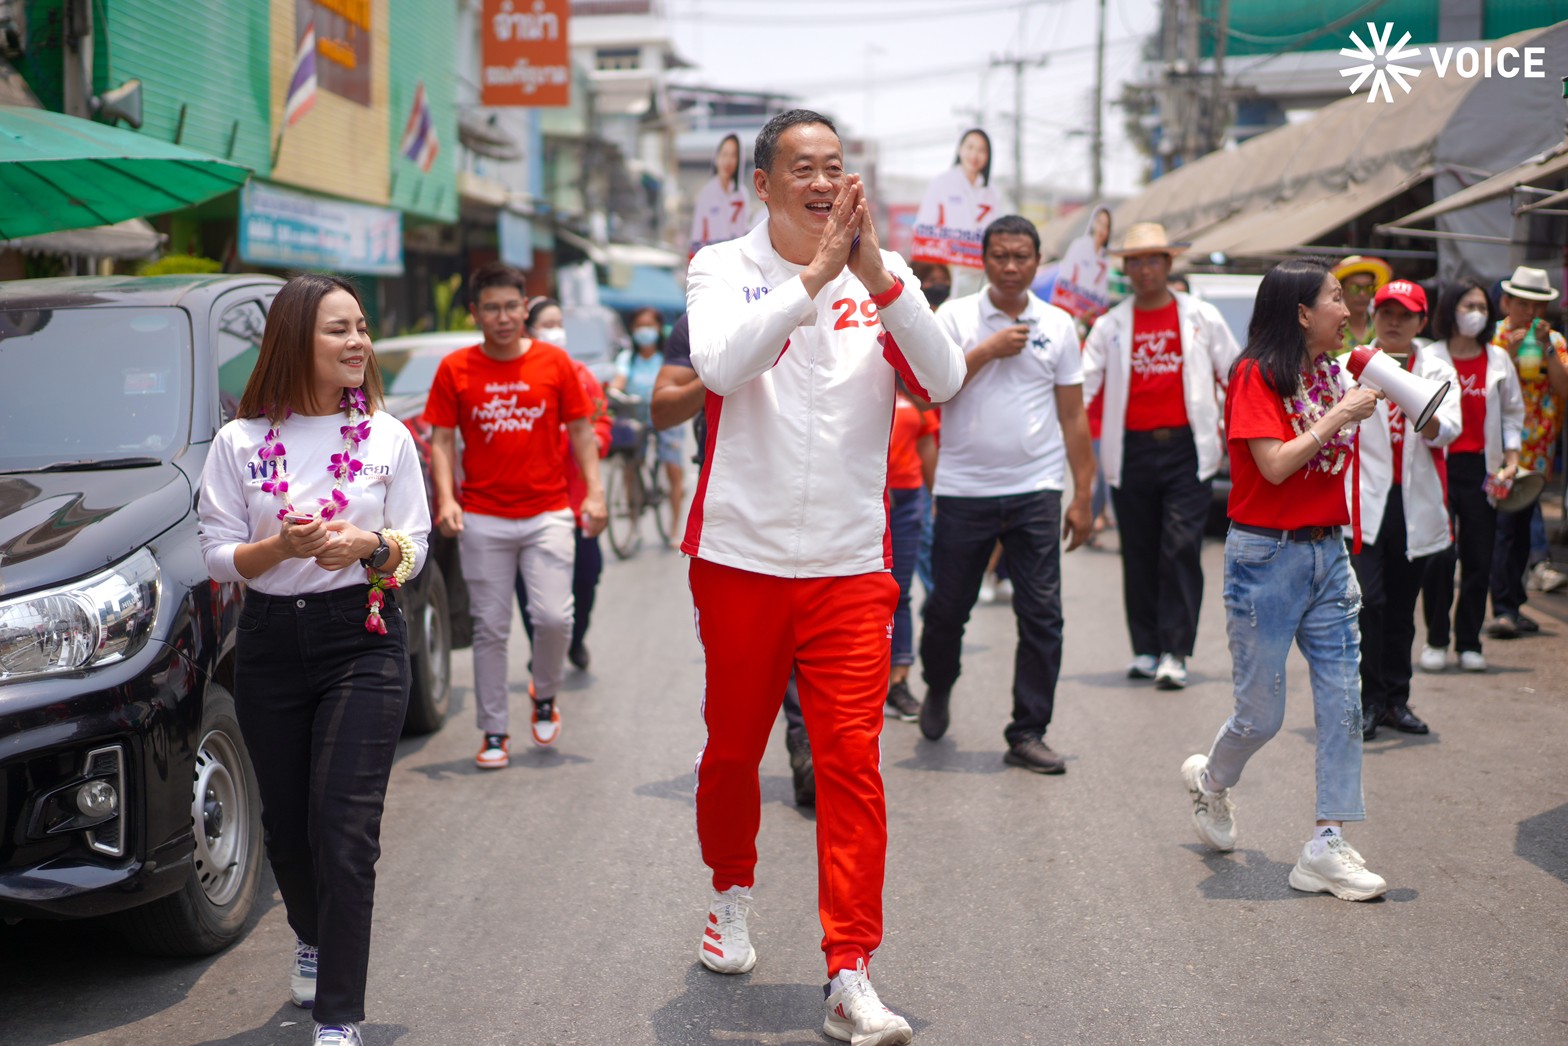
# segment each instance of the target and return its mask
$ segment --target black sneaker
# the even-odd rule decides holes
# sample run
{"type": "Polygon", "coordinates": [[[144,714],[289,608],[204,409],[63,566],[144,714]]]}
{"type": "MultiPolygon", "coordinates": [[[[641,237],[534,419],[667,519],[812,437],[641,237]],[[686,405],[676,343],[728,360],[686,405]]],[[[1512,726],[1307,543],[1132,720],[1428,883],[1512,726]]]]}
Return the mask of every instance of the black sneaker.
{"type": "Polygon", "coordinates": [[[921,732],[926,739],[936,741],[944,736],[950,723],[950,690],[928,687],[925,698],[920,707],[918,716],[921,732]]]}
{"type": "Polygon", "coordinates": [[[786,733],[786,744],[790,759],[795,800],[795,804],[800,807],[815,807],[815,791],[814,770],[809,741],[803,737],[797,741],[791,734],[786,733]]]}
{"type": "Polygon", "coordinates": [[[1534,634],[1539,633],[1540,629],[1539,623],[1521,612],[1516,615],[1516,627],[1519,632],[1523,634],[1534,634]]]}
{"type": "Polygon", "coordinates": [[[1063,774],[1066,770],[1065,761],[1040,739],[1031,739],[1013,744],[1003,757],[1005,763],[1023,768],[1041,774],[1063,774]]]}
{"type": "Polygon", "coordinates": [[[919,718],[921,703],[914,698],[905,680],[891,685],[888,691],[886,702],[888,714],[904,722],[914,722],[919,718]]]}
{"type": "Polygon", "coordinates": [[[575,668],[581,671],[587,671],[590,661],[590,653],[584,644],[578,643],[571,646],[568,652],[568,660],[575,668]]]}

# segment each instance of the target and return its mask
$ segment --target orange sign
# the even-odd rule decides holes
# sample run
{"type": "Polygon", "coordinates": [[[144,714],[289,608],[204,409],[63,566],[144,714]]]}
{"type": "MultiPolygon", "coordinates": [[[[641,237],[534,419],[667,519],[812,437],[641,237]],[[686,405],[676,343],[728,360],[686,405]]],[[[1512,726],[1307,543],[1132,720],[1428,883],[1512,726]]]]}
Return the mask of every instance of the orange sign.
{"type": "Polygon", "coordinates": [[[484,0],[481,28],[481,103],[486,106],[556,107],[569,105],[571,66],[568,39],[570,0],[484,0]]]}

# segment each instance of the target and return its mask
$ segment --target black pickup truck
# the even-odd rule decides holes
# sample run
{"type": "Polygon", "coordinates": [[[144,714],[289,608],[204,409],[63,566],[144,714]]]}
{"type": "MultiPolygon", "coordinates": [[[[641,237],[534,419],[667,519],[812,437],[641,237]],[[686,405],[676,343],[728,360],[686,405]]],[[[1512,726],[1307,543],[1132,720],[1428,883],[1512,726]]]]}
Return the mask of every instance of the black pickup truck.
{"type": "MultiPolygon", "coordinates": [[[[217,429],[229,419],[258,356],[266,312],[283,281],[263,275],[73,278],[0,283],[0,920],[110,915],[135,946],[155,954],[207,955],[238,939],[254,903],[262,860],[259,798],[234,708],[234,639],[242,588],[209,579],[198,545],[195,506],[203,464],[217,429]]],[[[415,682],[406,729],[425,733],[439,728],[448,710],[451,632],[442,570],[431,561],[405,590],[415,682]]]]}

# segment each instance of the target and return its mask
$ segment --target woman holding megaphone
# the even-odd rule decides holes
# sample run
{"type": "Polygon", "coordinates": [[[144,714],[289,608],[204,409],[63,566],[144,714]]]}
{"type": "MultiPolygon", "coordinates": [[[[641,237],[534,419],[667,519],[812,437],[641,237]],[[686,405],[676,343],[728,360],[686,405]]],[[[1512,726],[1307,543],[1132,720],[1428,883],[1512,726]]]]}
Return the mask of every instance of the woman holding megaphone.
{"type": "Polygon", "coordinates": [[[1372,740],[1380,724],[1406,733],[1425,734],[1430,730],[1409,708],[1416,605],[1430,558],[1451,544],[1442,473],[1443,449],[1459,436],[1462,424],[1457,377],[1451,364],[1435,356],[1416,335],[1426,321],[1427,298],[1420,285],[1396,279],[1379,288],[1373,300],[1373,348],[1391,358],[1382,365],[1400,367],[1379,383],[1369,364],[1359,377],[1361,384],[1381,386],[1388,395],[1360,430],[1359,488],[1364,545],[1351,561],[1362,589],[1360,674],[1363,740],[1372,740]],[[1435,410],[1425,409],[1434,397],[1440,402],[1435,410]],[[1424,413],[1431,417],[1416,431],[1424,413]]]}
{"type": "Polygon", "coordinates": [[[1434,317],[1435,332],[1441,339],[1424,351],[1427,355],[1454,367],[1461,392],[1462,433],[1447,447],[1447,494],[1456,545],[1430,562],[1422,590],[1428,640],[1419,661],[1424,671],[1443,671],[1450,637],[1450,610],[1460,669],[1479,672],[1487,669],[1481,643],[1497,525],[1497,512],[1483,487],[1490,477],[1510,481],[1517,472],[1525,410],[1517,373],[1506,351],[1483,340],[1496,318],[1489,296],[1479,283],[1467,279],[1444,287],[1434,317]],[[1459,570],[1459,598],[1454,602],[1456,560],[1459,570]]]}
{"type": "Polygon", "coordinates": [[[1321,261],[1292,259],[1270,270],[1259,285],[1246,345],[1232,371],[1226,403],[1226,428],[1232,473],[1223,593],[1234,678],[1234,709],[1207,755],[1193,755],[1181,766],[1199,836],[1212,849],[1227,851],[1235,847],[1236,830],[1230,793],[1249,759],[1280,730],[1284,720],[1286,660],[1293,641],[1310,667],[1316,726],[1316,825],[1288,879],[1293,889],[1331,893],[1345,900],[1368,900],[1383,894],[1388,886],[1341,835],[1343,822],[1363,820],[1361,704],[1358,668],[1360,589],[1350,567],[1343,529],[1352,521],[1345,474],[1352,470],[1354,429],[1374,413],[1382,394],[1363,388],[1349,388],[1335,359],[1349,315],[1339,283],[1321,261]]]}

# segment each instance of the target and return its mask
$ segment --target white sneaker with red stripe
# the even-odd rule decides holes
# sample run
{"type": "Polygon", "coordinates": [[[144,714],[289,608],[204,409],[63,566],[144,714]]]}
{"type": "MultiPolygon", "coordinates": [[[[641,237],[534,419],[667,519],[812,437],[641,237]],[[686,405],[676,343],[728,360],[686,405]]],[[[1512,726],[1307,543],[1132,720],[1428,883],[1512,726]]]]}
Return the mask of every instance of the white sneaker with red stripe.
{"type": "Polygon", "coordinates": [[[854,1046],[894,1046],[911,1043],[913,1035],[911,1027],[905,1019],[889,1010],[883,1005],[871,984],[862,958],[854,970],[839,971],[840,989],[833,993],[831,983],[824,988],[826,1012],[823,1029],[829,1037],[850,1043],[854,1046]]]}
{"type": "Polygon", "coordinates": [[[711,903],[699,952],[699,958],[703,965],[712,971],[723,974],[745,974],[756,965],[756,954],[750,941],[747,921],[753,906],[753,900],[746,888],[734,886],[723,892],[716,892],[711,903]]]}

